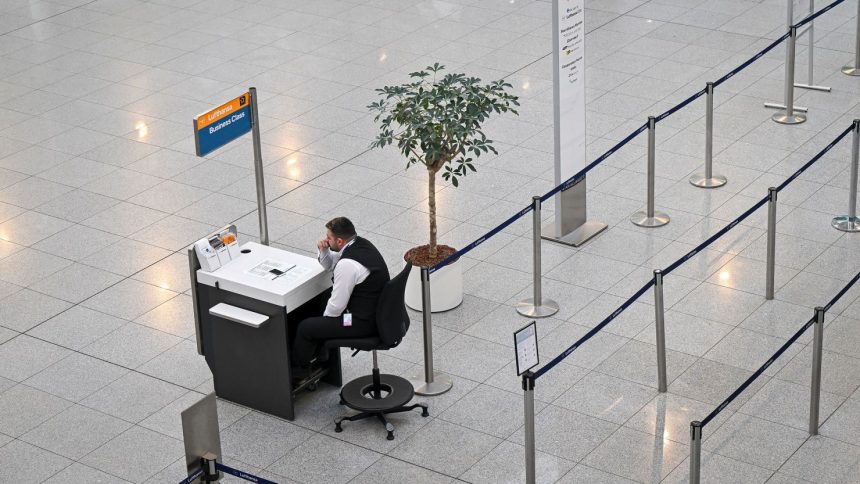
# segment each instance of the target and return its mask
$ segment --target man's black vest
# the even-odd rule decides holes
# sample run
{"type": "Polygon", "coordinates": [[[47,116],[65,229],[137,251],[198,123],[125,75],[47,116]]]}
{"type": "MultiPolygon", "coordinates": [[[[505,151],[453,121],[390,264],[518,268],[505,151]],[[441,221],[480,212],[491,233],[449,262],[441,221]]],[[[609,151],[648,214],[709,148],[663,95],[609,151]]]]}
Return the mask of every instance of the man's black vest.
{"type": "Polygon", "coordinates": [[[366,321],[375,321],[377,303],[383,289],[390,278],[388,268],[381,254],[372,243],[365,239],[356,236],[354,242],[344,250],[341,259],[352,259],[368,269],[370,273],[364,281],[354,287],[350,298],[347,307],[355,319],[366,321]]]}

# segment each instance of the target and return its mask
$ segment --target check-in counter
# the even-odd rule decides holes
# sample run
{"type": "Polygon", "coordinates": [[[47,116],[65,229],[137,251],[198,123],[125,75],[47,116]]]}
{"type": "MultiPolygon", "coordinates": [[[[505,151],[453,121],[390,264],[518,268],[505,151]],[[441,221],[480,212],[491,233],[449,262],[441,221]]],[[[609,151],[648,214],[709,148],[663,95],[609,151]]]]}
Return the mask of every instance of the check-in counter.
{"type": "MultiPolygon", "coordinates": [[[[199,352],[204,355],[213,375],[216,396],[251,408],[291,420],[294,416],[290,354],[296,325],[304,318],[322,314],[331,288],[331,277],[314,258],[248,241],[239,247],[232,259],[212,271],[204,271],[193,248],[189,250],[199,352]]],[[[341,386],[340,353],[333,350],[322,368],[327,371],[321,381],[341,386]]]]}

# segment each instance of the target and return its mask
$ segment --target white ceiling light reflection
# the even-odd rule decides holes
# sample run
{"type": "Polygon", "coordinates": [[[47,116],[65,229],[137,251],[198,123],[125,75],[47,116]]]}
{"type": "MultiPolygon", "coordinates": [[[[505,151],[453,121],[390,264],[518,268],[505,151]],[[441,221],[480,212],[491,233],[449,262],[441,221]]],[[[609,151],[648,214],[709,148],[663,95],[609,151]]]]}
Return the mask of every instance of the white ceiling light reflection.
{"type": "Polygon", "coordinates": [[[724,270],[719,273],[719,280],[722,282],[727,282],[731,280],[731,273],[728,271],[724,270]]]}
{"type": "Polygon", "coordinates": [[[137,136],[139,140],[145,139],[148,134],[148,126],[144,121],[139,121],[135,123],[134,129],[137,131],[137,136]]]}
{"type": "Polygon", "coordinates": [[[379,57],[379,63],[384,63],[387,59],[387,54],[383,52],[379,57]]]}
{"type": "Polygon", "coordinates": [[[290,157],[286,162],[287,168],[287,177],[295,180],[299,180],[302,174],[302,170],[298,158],[294,157],[290,157]]]}

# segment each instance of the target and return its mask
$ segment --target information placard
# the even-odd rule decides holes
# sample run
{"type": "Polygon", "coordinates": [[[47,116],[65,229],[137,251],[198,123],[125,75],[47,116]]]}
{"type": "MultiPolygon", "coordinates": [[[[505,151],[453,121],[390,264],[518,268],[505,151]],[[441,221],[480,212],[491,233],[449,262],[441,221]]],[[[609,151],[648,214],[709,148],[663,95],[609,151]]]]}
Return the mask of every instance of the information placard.
{"type": "Polygon", "coordinates": [[[539,357],[536,326],[536,321],[532,321],[531,323],[514,333],[517,372],[518,376],[535,367],[539,364],[539,357]]]}
{"type": "Polygon", "coordinates": [[[586,164],[585,91],[585,47],[584,0],[556,0],[555,25],[554,41],[558,44],[554,47],[555,73],[555,100],[556,184],[559,184],[584,168],[586,164]]]}
{"type": "Polygon", "coordinates": [[[247,92],[209,111],[203,113],[194,118],[195,143],[197,156],[204,156],[252,130],[250,94],[247,92]]]}

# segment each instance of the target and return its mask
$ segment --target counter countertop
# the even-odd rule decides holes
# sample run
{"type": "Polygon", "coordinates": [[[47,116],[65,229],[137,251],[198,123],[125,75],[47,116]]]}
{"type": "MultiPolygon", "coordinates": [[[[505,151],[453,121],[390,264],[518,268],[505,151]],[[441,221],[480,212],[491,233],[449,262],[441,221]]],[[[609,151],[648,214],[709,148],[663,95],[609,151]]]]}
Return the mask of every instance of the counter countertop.
{"type": "Polygon", "coordinates": [[[288,311],[301,305],[331,286],[331,276],[319,263],[316,259],[254,242],[247,242],[241,246],[241,250],[250,250],[212,272],[197,270],[197,278],[199,283],[213,287],[217,284],[221,289],[287,308],[288,311]],[[274,274],[268,273],[269,262],[282,268],[293,267],[276,278],[274,274]]]}

